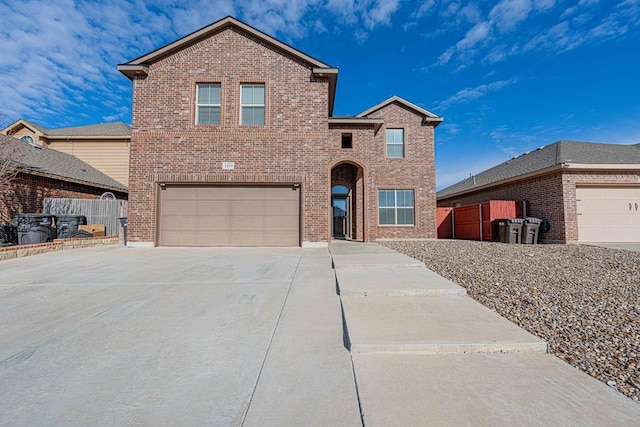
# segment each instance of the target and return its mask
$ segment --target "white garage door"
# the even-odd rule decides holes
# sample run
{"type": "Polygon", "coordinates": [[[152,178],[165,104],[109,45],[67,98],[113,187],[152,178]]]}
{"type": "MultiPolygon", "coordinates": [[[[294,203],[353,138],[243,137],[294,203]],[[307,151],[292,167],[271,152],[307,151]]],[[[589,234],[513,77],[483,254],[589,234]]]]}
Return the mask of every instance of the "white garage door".
{"type": "Polygon", "coordinates": [[[291,186],[218,186],[196,185],[167,185],[160,192],[160,198],[158,220],[158,244],[162,246],[299,246],[300,237],[299,226],[300,210],[299,189],[291,186]]]}
{"type": "Polygon", "coordinates": [[[580,242],[640,242],[640,187],[577,187],[576,194],[578,221],[578,237],[580,242]]]}

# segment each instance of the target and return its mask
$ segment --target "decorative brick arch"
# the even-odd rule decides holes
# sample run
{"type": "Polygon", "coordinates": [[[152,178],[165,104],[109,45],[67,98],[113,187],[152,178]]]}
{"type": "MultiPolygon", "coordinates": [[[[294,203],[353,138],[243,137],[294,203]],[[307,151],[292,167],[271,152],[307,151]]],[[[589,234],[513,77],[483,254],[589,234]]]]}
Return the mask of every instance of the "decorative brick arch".
{"type": "MultiPolygon", "coordinates": [[[[331,185],[331,190],[336,186],[345,186],[349,191],[349,208],[350,228],[349,239],[354,240],[365,241],[365,199],[365,172],[363,167],[357,162],[349,160],[340,160],[330,167],[331,185]]],[[[333,238],[333,233],[330,233],[330,238],[333,238]]],[[[331,220],[333,225],[333,214],[331,220]]]]}

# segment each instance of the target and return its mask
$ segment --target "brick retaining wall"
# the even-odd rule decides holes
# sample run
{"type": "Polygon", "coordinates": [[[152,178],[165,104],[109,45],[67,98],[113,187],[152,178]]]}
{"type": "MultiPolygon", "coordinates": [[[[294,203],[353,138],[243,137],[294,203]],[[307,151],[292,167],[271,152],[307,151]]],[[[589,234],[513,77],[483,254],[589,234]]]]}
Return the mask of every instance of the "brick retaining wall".
{"type": "Polygon", "coordinates": [[[109,236],[107,237],[79,238],[56,239],[52,242],[36,244],[11,246],[0,248],[0,261],[45,253],[50,252],[64,250],[80,248],[120,244],[119,236],[109,236]]]}

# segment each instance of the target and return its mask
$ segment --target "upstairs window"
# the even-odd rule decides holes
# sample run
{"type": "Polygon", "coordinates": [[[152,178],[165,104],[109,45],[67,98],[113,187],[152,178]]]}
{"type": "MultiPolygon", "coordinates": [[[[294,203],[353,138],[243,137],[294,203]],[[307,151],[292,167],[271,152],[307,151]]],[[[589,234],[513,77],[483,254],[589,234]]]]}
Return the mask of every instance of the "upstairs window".
{"type": "Polygon", "coordinates": [[[221,84],[198,84],[197,89],[196,102],[197,106],[196,119],[196,124],[205,125],[220,125],[220,114],[221,84]]]}
{"type": "Polygon", "coordinates": [[[378,190],[378,219],[379,225],[414,225],[414,190],[378,190]]]}
{"type": "Polygon", "coordinates": [[[403,158],[405,154],[404,147],[404,129],[386,129],[386,158],[403,158]]]}
{"type": "Polygon", "coordinates": [[[265,121],[265,84],[251,84],[249,85],[241,85],[241,125],[264,125],[265,121]]]}
{"type": "Polygon", "coordinates": [[[341,136],[341,147],[344,149],[350,149],[353,147],[352,142],[352,134],[350,133],[343,133],[341,136]]]}
{"type": "Polygon", "coordinates": [[[28,135],[24,135],[19,139],[25,142],[33,145],[35,142],[32,136],[28,135]]]}

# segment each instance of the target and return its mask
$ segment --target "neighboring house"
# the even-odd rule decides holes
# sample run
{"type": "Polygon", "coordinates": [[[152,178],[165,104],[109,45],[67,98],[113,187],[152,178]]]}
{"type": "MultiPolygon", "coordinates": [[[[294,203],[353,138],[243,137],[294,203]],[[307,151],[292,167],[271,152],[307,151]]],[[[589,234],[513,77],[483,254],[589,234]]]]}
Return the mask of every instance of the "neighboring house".
{"type": "Polygon", "coordinates": [[[114,122],[83,126],[52,129],[48,129],[30,122],[24,119],[20,119],[4,129],[1,133],[31,142],[75,156],[111,177],[122,184],[128,185],[129,167],[129,147],[131,130],[129,126],[121,122],[114,122]]]}
{"type": "Polygon", "coordinates": [[[0,222],[9,222],[14,215],[21,213],[42,213],[44,198],[50,197],[59,198],[79,198],[88,199],[99,198],[104,192],[111,192],[119,199],[127,199],[127,190],[125,186],[72,155],[64,153],[4,135],[0,135],[0,158],[6,157],[7,153],[11,153],[11,157],[20,164],[19,173],[6,187],[0,187],[0,222]]]}
{"type": "Polygon", "coordinates": [[[355,116],[333,117],[333,110],[338,70],[233,18],[227,17],[161,48],[117,67],[133,81],[133,103],[128,241],[133,246],[171,245],[178,246],[323,246],[334,237],[370,241],[382,238],[436,237],[434,145],[434,129],[443,118],[395,96],[355,116]]]}
{"type": "Polygon", "coordinates": [[[542,218],[550,221],[551,229],[543,236],[545,240],[561,242],[640,242],[640,145],[621,145],[566,141],[561,141],[521,155],[442,190],[437,193],[438,207],[463,205],[493,200],[525,200],[529,202],[529,216],[542,218]]]}

